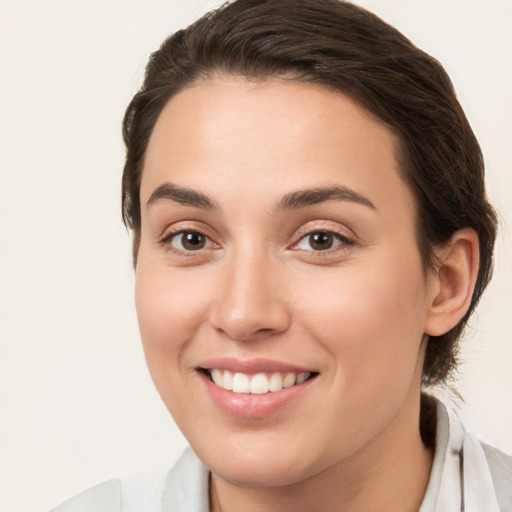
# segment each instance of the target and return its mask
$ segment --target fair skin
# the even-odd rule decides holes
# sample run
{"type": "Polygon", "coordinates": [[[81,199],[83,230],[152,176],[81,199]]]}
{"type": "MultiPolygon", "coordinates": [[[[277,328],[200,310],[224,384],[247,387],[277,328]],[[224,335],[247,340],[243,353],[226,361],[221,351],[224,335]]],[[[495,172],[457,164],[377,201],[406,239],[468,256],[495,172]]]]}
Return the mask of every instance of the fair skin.
{"type": "Polygon", "coordinates": [[[152,377],[168,409],[202,461],[211,471],[211,508],[213,512],[348,510],[411,511],[419,509],[428,480],[432,455],[422,444],[418,426],[421,377],[427,335],[444,333],[461,319],[469,303],[478,265],[477,238],[471,230],[459,231],[448,244],[437,250],[437,269],[425,272],[415,238],[415,201],[398,170],[394,152],[397,142],[392,131],[345,96],[314,85],[278,80],[254,82],[224,76],[185,89],[170,100],[160,115],[149,142],[141,184],[142,226],[136,273],[136,303],[145,354],[152,377]],[[270,376],[302,373],[307,380],[292,387],[265,394],[236,393],[212,383],[211,374],[223,375],[230,370],[251,378],[258,373],[270,376]]]}

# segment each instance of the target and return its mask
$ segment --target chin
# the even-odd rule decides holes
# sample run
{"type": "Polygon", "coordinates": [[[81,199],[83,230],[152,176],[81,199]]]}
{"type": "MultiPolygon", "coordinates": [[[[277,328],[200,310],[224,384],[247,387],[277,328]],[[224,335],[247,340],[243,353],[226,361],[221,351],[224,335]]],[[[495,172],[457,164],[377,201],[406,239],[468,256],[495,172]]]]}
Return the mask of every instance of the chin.
{"type": "Polygon", "coordinates": [[[280,461],[273,461],[269,464],[267,459],[258,463],[242,462],[233,464],[232,461],[222,461],[216,460],[214,467],[209,467],[212,472],[223,480],[239,487],[256,488],[286,487],[305,480],[311,476],[313,472],[311,474],[298,468],[296,463],[291,465],[280,461]]]}
{"type": "Polygon", "coordinates": [[[302,448],[293,448],[283,442],[277,444],[268,442],[259,444],[262,449],[258,449],[258,443],[254,443],[249,451],[241,445],[228,447],[219,442],[216,449],[212,450],[210,446],[201,449],[192,445],[198,456],[209,469],[213,473],[230,484],[242,487],[264,487],[268,488],[289,486],[305,480],[322,470],[320,460],[315,460],[302,448]],[[285,451],[282,446],[286,446],[285,451]]]}

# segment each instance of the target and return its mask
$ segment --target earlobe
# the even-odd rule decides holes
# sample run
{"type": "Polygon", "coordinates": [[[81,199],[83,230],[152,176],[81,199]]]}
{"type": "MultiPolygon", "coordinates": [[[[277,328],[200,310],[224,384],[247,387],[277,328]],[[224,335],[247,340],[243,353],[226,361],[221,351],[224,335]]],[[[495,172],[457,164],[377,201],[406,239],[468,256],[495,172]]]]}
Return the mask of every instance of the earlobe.
{"type": "Polygon", "coordinates": [[[425,333],[432,336],[439,336],[445,334],[461,320],[469,308],[479,269],[479,253],[478,236],[472,228],[464,228],[455,233],[447,244],[435,250],[436,268],[432,277],[434,283],[430,300],[425,329],[425,333]]]}

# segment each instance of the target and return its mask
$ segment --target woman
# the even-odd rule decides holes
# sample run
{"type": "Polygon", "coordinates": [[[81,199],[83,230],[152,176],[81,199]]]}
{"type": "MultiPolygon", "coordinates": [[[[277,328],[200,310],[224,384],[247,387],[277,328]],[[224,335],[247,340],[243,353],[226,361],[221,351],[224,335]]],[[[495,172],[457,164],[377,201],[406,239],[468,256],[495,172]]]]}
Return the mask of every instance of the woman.
{"type": "Polygon", "coordinates": [[[236,0],[170,37],[149,60],[143,85],[127,109],[123,127],[127,151],[123,180],[123,216],[133,233],[137,313],[148,366],[160,395],[192,447],[162,480],[135,493],[120,481],[108,482],[55,509],[60,512],[83,508],[112,510],[159,509],[167,511],[334,510],[502,511],[511,509],[512,460],[504,454],[477,441],[452,412],[421,390],[447,380],[456,365],[457,342],[491,275],[496,216],[485,195],[481,151],[442,67],[383,21],[356,6],[335,0],[236,0]]]}

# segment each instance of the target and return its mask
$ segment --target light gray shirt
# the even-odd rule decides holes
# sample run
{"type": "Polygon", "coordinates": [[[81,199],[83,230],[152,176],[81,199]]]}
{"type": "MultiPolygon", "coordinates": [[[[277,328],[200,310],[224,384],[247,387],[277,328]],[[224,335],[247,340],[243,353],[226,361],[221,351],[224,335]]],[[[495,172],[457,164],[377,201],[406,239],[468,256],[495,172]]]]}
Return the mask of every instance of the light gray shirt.
{"type": "MultiPolygon", "coordinates": [[[[462,423],[456,413],[438,402],[437,415],[436,448],[429,483],[419,512],[512,512],[512,457],[479,441],[462,423]]],[[[189,446],[168,474],[153,476],[144,475],[126,479],[113,479],[100,484],[69,500],[50,512],[209,512],[209,472],[189,446]]]]}

